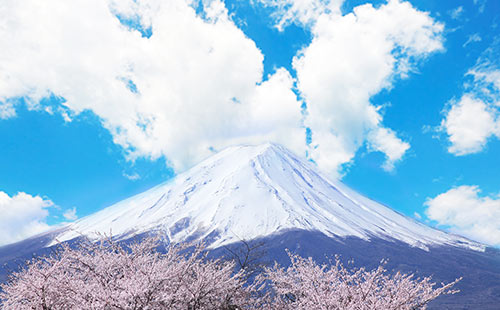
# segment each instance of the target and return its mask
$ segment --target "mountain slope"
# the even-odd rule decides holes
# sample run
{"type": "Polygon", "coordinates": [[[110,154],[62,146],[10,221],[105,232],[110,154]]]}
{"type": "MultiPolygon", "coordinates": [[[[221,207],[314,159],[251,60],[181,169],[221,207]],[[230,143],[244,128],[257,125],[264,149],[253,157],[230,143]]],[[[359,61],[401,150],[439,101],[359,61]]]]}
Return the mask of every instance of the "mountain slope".
{"type": "Polygon", "coordinates": [[[426,226],[400,214],[351,190],[339,182],[330,181],[310,163],[300,159],[283,147],[272,143],[256,146],[238,146],[225,149],[172,180],[75,222],[64,228],[62,233],[57,234],[57,241],[71,240],[83,234],[90,236],[97,232],[112,234],[120,238],[151,231],[160,232],[173,242],[199,238],[208,240],[210,247],[214,248],[244,239],[254,239],[293,229],[301,229],[309,231],[318,231],[330,237],[354,236],[366,240],[376,238],[401,241],[415,247],[426,249],[430,246],[449,245],[483,251],[484,246],[461,237],[449,234],[426,226]]]}

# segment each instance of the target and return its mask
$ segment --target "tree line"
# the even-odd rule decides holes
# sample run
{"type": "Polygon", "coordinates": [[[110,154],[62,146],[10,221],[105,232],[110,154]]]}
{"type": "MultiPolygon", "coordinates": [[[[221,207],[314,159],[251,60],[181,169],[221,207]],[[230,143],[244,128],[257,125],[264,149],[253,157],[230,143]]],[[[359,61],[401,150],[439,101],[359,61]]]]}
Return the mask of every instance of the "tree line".
{"type": "Polygon", "coordinates": [[[458,280],[438,287],[428,278],[416,278],[410,274],[388,274],[382,261],[377,268],[370,270],[363,268],[348,268],[342,264],[338,256],[329,264],[318,264],[311,258],[304,258],[288,252],[291,264],[285,268],[276,263],[272,266],[264,266],[257,275],[248,276],[256,270],[250,266],[248,251],[256,249],[245,243],[247,251],[242,259],[209,258],[204,246],[191,244],[171,245],[164,250],[158,250],[162,243],[157,237],[150,237],[127,244],[116,242],[111,237],[102,237],[97,243],[86,238],[74,247],[62,242],[51,255],[35,258],[27,262],[25,267],[11,274],[8,282],[0,286],[0,308],[6,310],[144,310],[162,309],[183,310],[232,310],[243,309],[280,310],[409,310],[426,309],[428,303],[443,294],[454,294],[453,286],[458,280]]]}

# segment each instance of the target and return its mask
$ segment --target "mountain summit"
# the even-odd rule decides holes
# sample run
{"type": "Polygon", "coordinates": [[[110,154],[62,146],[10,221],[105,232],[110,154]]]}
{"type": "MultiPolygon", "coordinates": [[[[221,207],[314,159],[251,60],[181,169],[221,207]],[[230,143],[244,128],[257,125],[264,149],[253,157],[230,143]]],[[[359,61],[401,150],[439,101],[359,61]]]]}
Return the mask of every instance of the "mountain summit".
{"type": "Polygon", "coordinates": [[[204,239],[213,248],[243,240],[249,240],[295,229],[320,232],[333,238],[353,236],[366,240],[373,238],[398,241],[426,250],[431,246],[446,245],[456,246],[483,251],[484,246],[459,236],[449,234],[426,226],[392,210],[355,192],[339,182],[331,181],[311,163],[298,157],[282,146],[270,143],[262,145],[230,147],[212,156],[174,179],[70,224],[56,234],[52,242],[70,240],[81,235],[92,236],[95,232],[111,233],[122,240],[140,233],[159,232],[172,242],[197,239],[204,239]]]}

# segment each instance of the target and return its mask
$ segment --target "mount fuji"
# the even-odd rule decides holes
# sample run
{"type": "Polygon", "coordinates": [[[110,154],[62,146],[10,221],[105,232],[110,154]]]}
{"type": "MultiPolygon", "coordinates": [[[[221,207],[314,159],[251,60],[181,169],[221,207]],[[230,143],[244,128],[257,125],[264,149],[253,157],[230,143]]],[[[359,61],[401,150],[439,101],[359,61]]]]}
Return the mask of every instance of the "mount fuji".
{"type": "Polygon", "coordinates": [[[366,240],[376,237],[388,240],[397,240],[427,250],[429,246],[450,245],[484,251],[484,245],[428,227],[360,195],[338,182],[330,181],[310,163],[300,159],[283,147],[269,143],[263,145],[230,147],[211,157],[174,179],[64,227],[51,242],[71,240],[81,235],[91,236],[96,232],[112,234],[122,239],[141,233],[153,231],[160,233],[172,242],[196,239],[208,240],[209,246],[215,248],[242,240],[249,240],[293,229],[321,232],[328,236],[353,236],[366,240]]]}
{"type": "Polygon", "coordinates": [[[243,240],[264,241],[271,260],[285,260],[284,248],[321,260],[327,255],[339,254],[366,266],[374,266],[383,258],[389,258],[388,269],[400,270],[424,276],[433,274],[435,281],[449,281],[462,275],[461,288],[465,293],[437,300],[430,306],[442,309],[497,309],[500,302],[500,251],[457,235],[450,234],[427,226],[363,196],[337,181],[330,180],[310,162],[300,158],[281,146],[270,143],[256,146],[237,146],[227,148],[167,182],[67,225],[17,243],[0,247],[0,262],[11,266],[16,258],[46,251],[56,243],[75,240],[83,235],[93,238],[99,233],[110,234],[121,241],[145,234],[160,234],[166,241],[175,243],[190,240],[203,240],[214,253],[222,253],[224,248],[237,245],[243,240]]]}

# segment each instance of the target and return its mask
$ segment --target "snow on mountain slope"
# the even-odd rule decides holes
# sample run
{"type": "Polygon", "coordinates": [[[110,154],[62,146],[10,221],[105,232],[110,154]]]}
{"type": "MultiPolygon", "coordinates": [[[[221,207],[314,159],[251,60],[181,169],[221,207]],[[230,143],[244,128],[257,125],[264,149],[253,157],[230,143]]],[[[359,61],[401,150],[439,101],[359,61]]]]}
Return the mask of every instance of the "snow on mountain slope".
{"type": "Polygon", "coordinates": [[[310,163],[297,157],[283,147],[272,143],[256,146],[238,146],[225,149],[172,180],[68,225],[56,239],[60,241],[70,240],[83,234],[91,236],[97,232],[108,233],[124,238],[136,234],[151,231],[160,232],[174,242],[190,239],[209,238],[212,248],[246,239],[261,237],[289,229],[317,230],[331,237],[354,236],[367,240],[371,238],[396,239],[413,246],[425,249],[433,245],[453,245],[484,251],[484,246],[464,238],[433,229],[400,214],[353,191],[339,182],[330,181],[310,163]]]}

